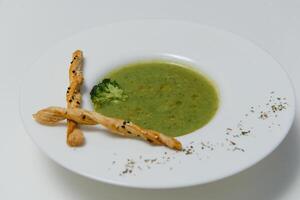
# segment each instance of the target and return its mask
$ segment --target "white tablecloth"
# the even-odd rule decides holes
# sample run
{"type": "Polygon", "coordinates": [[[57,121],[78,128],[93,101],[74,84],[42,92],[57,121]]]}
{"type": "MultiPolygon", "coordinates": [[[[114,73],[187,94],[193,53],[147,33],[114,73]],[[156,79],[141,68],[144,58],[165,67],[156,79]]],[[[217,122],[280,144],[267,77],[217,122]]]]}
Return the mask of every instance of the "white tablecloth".
{"type": "Polygon", "coordinates": [[[297,112],[295,123],[285,141],[267,158],[252,168],[232,177],[211,184],[181,189],[153,191],[123,188],[93,181],[72,173],[55,164],[42,154],[33,143],[23,129],[18,109],[19,88],[20,80],[23,74],[34,61],[57,42],[75,33],[89,28],[116,21],[132,19],[151,19],[156,18],[190,20],[231,31],[251,40],[261,47],[265,49],[284,66],[292,78],[297,96],[300,92],[300,0],[253,0],[249,1],[235,0],[218,1],[186,0],[113,0],[103,1],[56,0],[42,1],[0,0],[0,92],[1,96],[0,113],[0,133],[1,137],[0,150],[0,199],[41,199],[46,200],[61,199],[65,200],[90,199],[106,199],[138,200],[149,199],[176,199],[245,200],[295,200],[300,199],[300,161],[299,108],[297,112]]]}

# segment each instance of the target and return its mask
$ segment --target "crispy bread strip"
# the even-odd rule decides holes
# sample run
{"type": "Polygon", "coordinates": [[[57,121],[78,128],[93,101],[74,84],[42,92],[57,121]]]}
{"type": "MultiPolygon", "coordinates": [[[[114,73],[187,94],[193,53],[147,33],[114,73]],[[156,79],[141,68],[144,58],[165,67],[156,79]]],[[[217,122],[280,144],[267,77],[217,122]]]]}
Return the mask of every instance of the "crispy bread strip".
{"type": "Polygon", "coordinates": [[[112,118],[104,116],[96,112],[86,110],[78,108],[67,108],[67,109],[59,107],[49,107],[39,111],[33,115],[34,119],[40,123],[48,125],[53,125],[65,119],[68,119],[76,122],[80,124],[93,125],[100,124],[107,128],[112,132],[119,135],[127,137],[140,137],[145,140],[153,144],[164,145],[172,149],[181,150],[182,146],[180,142],[174,138],[170,137],[158,132],[151,130],[144,129],[136,125],[131,122],[125,120],[112,118]]]}
{"type": "MultiPolygon", "coordinates": [[[[71,64],[69,68],[69,85],[66,96],[67,106],[67,108],[76,108],[80,107],[81,101],[81,99],[80,88],[83,82],[83,76],[82,72],[83,62],[83,56],[82,51],[78,50],[76,50],[73,54],[71,64]]],[[[71,146],[79,146],[83,144],[84,142],[84,137],[82,132],[79,128],[76,122],[71,120],[67,120],[67,143],[71,146]]]]}

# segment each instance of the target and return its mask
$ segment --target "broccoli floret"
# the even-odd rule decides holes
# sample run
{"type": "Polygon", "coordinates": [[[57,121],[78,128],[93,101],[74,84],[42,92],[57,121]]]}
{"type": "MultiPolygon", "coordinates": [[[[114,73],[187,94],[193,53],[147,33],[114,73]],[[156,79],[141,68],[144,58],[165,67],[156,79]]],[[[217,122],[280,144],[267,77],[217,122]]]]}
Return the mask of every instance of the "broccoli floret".
{"type": "Polygon", "coordinates": [[[117,82],[106,78],[101,82],[94,86],[90,93],[91,97],[91,99],[95,107],[101,106],[105,104],[110,102],[114,102],[116,103],[120,101],[126,101],[126,100],[128,97],[121,88],[117,82]]]}

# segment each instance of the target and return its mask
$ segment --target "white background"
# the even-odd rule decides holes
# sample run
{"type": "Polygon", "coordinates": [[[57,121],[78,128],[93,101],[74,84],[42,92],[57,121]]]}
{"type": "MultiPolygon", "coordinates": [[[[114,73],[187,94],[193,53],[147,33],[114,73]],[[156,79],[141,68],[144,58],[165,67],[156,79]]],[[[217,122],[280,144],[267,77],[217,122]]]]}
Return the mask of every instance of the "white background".
{"type": "Polygon", "coordinates": [[[187,199],[234,200],[239,199],[248,200],[295,200],[300,198],[300,161],[299,108],[298,108],[295,122],[289,134],[283,143],[267,158],[255,166],[235,176],[210,184],[188,188],[169,190],[142,190],[117,187],[93,181],[67,171],[51,161],[39,152],[23,129],[19,115],[18,104],[19,84],[23,74],[35,60],[56,43],[73,34],[89,28],[112,22],[131,19],[179,19],[190,20],[228,30],[249,39],[267,51],[283,65],[290,75],[294,84],[297,97],[300,93],[300,0],[294,0],[227,0],[211,1],[193,0],[105,0],[92,1],[68,0],[36,1],[30,0],[24,1],[0,0],[0,136],[0,199],[52,199],[60,200],[97,199],[147,200],[154,199],[187,199]]]}

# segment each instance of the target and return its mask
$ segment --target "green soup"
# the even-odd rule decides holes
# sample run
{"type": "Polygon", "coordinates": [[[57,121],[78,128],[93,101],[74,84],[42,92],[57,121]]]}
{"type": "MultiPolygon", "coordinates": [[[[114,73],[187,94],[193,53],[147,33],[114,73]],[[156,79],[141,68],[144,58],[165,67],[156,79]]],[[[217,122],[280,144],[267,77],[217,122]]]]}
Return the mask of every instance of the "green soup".
{"type": "Polygon", "coordinates": [[[97,111],[107,116],[125,119],[129,120],[145,128],[158,131],[170,136],[181,136],[192,132],[202,127],[212,119],[218,108],[218,95],[216,90],[212,83],[204,76],[180,64],[171,62],[159,61],[148,61],[135,63],[124,66],[110,73],[105,77],[117,81],[121,87],[128,96],[127,100],[123,102],[113,102],[101,106],[97,106],[97,111]]]}

